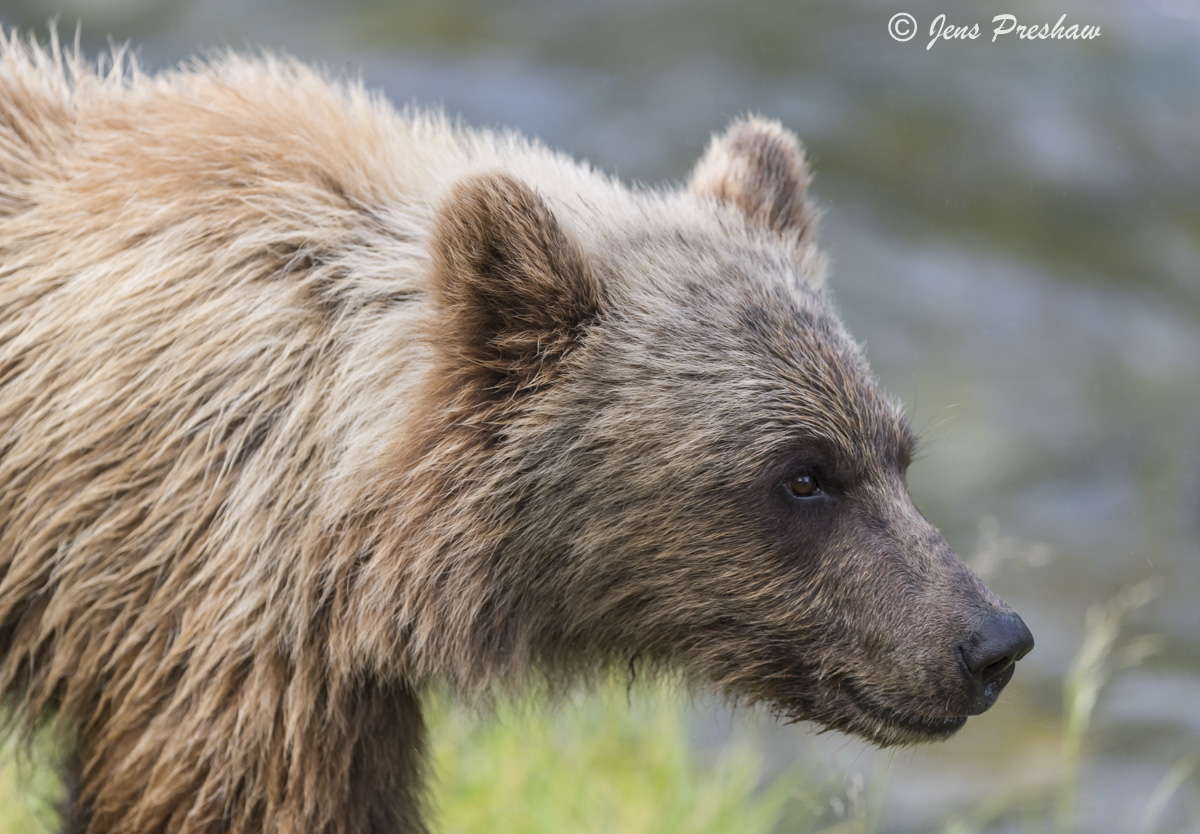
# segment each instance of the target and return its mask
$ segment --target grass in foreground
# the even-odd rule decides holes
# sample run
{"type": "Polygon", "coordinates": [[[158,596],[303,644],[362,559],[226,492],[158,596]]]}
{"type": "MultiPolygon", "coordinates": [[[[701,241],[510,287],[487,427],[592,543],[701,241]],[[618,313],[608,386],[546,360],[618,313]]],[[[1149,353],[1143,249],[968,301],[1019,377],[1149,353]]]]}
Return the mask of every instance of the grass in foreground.
{"type": "Polygon", "coordinates": [[[806,784],[801,778],[779,778],[763,790],[764,762],[748,743],[735,743],[710,765],[700,764],[689,740],[680,698],[671,692],[636,690],[628,697],[625,688],[615,681],[596,693],[552,709],[529,710],[517,705],[503,705],[487,720],[439,702],[431,721],[434,744],[436,830],[449,834],[484,831],[496,834],[626,833],[765,834],[776,830],[786,811],[791,822],[803,808],[796,787],[806,784]]]}
{"type": "Polygon", "coordinates": [[[48,733],[43,731],[36,737],[30,750],[18,749],[11,739],[4,739],[0,744],[0,834],[48,834],[59,830],[57,815],[57,809],[62,797],[62,787],[58,778],[55,763],[57,759],[48,733]]]}

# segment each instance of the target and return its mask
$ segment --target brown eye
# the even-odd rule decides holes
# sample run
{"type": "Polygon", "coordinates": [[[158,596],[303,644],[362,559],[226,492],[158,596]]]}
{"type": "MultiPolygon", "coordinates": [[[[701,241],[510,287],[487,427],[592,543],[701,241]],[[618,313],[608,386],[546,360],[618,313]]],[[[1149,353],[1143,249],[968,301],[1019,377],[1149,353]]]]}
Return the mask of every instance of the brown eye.
{"type": "Polygon", "coordinates": [[[785,482],[786,488],[791,495],[798,498],[807,498],[816,496],[821,494],[820,488],[815,478],[809,475],[798,475],[790,478],[785,482]]]}

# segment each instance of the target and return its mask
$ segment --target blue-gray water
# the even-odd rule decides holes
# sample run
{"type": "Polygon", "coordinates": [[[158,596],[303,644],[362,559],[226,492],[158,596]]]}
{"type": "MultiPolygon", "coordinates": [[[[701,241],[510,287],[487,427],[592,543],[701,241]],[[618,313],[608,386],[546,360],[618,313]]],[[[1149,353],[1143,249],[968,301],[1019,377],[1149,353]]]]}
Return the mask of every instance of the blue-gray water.
{"type": "MultiPolygon", "coordinates": [[[[861,771],[884,794],[880,832],[939,831],[956,813],[989,831],[1043,831],[1044,825],[1004,811],[1007,803],[1043,796],[1057,778],[1062,679],[1084,636],[1084,611],[1132,583],[1157,578],[1162,592],[1132,615],[1126,633],[1161,637],[1156,654],[1116,674],[1098,702],[1081,772],[1080,832],[1135,832],[1152,793],[1173,765],[1200,754],[1200,145],[1200,0],[892,3],[676,0],[368,3],[262,2],[163,3],[158,0],[77,0],[59,3],[3,0],[0,22],[34,29],[55,13],[65,32],[81,17],[84,46],[98,52],[112,39],[134,41],[144,64],[158,68],[214,46],[271,46],[358,75],[399,103],[440,104],[475,124],[513,126],[631,180],[681,180],[708,137],[734,115],[755,110],[781,119],[803,136],[817,169],[815,192],[826,211],[821,238],[834,263],[831,282],[844,315],[889,391],[902,398],[929,443],[909,477],[917,501],[963,554],[973,554],[998,534],[1006,553],[1049,558],[1005,561],[989,580],[1022,613],[1039,640],[998,706],[945,745],[877,756],[855,742],[762,726],[760,735],[775,762],[817,754],[836,780],[861,771]],[[1027,23],[1099,24],[1101,37],[1088,41],[991,39],[991,18],[1004,11],[1027,23]],[[932,20],[943,12],[951,25],[981,24],[978,39],[928,44],[932,20]],[[919,34],[904,44],[890,38],[886,25],[901,10],[916,18],[919,34]]],[[[1194,773],[1166,806],[1157,831],[1200,829],[1200,778],[1194,773]]],[[[728,721],[696,717],[698,744],[712,744],[728,721]]]]}

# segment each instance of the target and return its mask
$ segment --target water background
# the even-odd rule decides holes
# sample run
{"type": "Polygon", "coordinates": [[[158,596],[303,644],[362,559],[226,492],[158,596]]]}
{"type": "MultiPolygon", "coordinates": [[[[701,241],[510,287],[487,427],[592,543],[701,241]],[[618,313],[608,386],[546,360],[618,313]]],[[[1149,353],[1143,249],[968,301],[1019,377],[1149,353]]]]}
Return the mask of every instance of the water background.
{"type": "MultiPolygon", "coordinates": [[[[917,502],[961,553],[1005,553],[988,582],[1023,614],[1039,642],[997,707],[946,744],[880,755],[851,740],[738,719],[731,724],[754,732],[778,768],[808,756],[852,788],[861,773],[881,808],[880,832],[935,831],[959,814],[987,831],[1044,830],[1004,808],[1044,795],[1058,777],[1062,676],[1084,637],[1085,611],[1130,584],[1154,578],[1162,591],[1129,619],[1127,635],[1158,635],[1159,651],[1135,667],[1120,670],[1098,702],[1081,772],[1080,832],[1135,832],[1152,793],[1173,765],[1200,754],[1200,99],[1200,1],[847,2],[633,0],[346,2],[162,2],[151,0],[0,1],[0,22],[42,32],[53,14],[67,39],[80,18],[82,44],[93,54],[129,39],[146,67],[161,68],[213,47],[274,47],[362,78],[398,103],[439,104],[473,124],[512,126],[633,181],[682,181],[710,134],[736,115],[753,110],[781,119],[804,139],[817,172],[814,193],[825,210],[821,239],[833,262],[831,284],[844,317],[889,391],[903,400],[928,443],[909,480],[917,502]],[[992,17],[1004,11],[1027,23],[1099,24],[1101,37],[1088,42],[991,40],[992,17]],[[927,45],[933,18],[944,13],[951,25],[979,23],[980,38],[927,45]],[[888,20],[900,10],[915,16],[919,34],[905,44],[888,36],[888,20]]],[[[1200,778],[1193,774],[1166,807],[1158,831],[1200,832],[1200,778]]],[[[698,755],[716,755],[732,727],[728,716],[699,704],[694,721],[698,755]]]]}

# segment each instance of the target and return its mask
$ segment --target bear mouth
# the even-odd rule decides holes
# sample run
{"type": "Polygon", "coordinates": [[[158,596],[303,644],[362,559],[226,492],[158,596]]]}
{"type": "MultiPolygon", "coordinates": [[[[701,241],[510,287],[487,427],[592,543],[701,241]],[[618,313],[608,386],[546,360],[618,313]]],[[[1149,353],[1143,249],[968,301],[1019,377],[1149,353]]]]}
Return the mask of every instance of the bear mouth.
{"type": "Polygon", "coordinates": [[[963,715],[943,717],[929,716],[893,707],[871,696],[862,686],[851,680],[844,680],[843,689],[857,709],[875,725],[866,735],[882,745],[942,740],[950,737],[964,726],[969,716],[963,715]]]}

